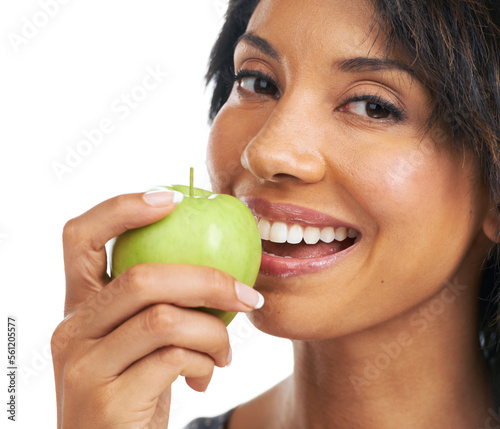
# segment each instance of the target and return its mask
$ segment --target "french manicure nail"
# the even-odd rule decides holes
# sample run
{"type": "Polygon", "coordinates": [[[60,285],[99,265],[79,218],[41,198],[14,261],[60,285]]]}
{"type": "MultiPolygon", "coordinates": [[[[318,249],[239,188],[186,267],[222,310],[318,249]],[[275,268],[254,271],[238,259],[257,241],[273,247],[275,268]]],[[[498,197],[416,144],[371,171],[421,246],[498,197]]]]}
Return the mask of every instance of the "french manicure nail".
{"type": "Polygon", "coordinates": [[[235,281],[235,288],[237,296],[240,301],[246,305],[255,309],[259,309],[263,306],[264,302],[264,298],[259,292],[248,286],[238,281],[235,281]]]}
{"type": "Polygon", "coordinates": [[[183,198],[183,193],[176,191],[171,191],[167,189],[163,188],[157,188],[147,192],[143,194],[143,198],[146,203],[151,206],[156,207],[166,206],[167,205],[180,203],[183,198]]]}
{"type": "Polygon", "coordinates": [[[231,365],[232,360],[232,349],[230,346],[229,351],[227,358],[227,362],[226,367],[231,365]]]}

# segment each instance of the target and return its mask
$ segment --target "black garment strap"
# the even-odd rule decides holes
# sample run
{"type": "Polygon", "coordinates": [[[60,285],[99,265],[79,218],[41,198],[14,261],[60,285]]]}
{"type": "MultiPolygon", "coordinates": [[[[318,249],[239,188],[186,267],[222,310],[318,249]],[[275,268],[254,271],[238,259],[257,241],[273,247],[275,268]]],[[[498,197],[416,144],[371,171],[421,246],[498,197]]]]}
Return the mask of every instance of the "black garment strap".
{"type": "Polygon", "coordinates": [[[234,410],[232,409],[221,415],[214,417],[204,417],[198,418],[187,425],[184,429],[225,429],[227,423],[230,417],[234,410]]]}

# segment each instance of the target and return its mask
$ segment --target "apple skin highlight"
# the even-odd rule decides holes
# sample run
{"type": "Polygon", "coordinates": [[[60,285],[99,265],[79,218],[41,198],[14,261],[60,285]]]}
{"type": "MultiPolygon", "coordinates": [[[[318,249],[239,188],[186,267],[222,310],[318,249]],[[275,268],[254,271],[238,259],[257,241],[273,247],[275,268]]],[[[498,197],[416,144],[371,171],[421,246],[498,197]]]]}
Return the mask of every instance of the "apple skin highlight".
{"type": "MultiPolygon", "coordinates": [[[[117,237],[112,248],[111,265],[112,278],[116,278],[128,268],[139,263],[165,263],[208,266],[224,271],[248,286],[253,286],[259,273],[262,253],[262,245],[255,218],[245,204],[236,198],[225,194],[214,194],[205,190],[182,185],[171,185],[164,188],[182,192],[185,197],[170,215],[155,223],[140,228],[129,230],[117,237]],[[189,196],[191,190],[194,196],[189,196]]],[[[237,313],[200,307],[199,310],[208,312],[219,317],[227,326],[237,313]]]]}

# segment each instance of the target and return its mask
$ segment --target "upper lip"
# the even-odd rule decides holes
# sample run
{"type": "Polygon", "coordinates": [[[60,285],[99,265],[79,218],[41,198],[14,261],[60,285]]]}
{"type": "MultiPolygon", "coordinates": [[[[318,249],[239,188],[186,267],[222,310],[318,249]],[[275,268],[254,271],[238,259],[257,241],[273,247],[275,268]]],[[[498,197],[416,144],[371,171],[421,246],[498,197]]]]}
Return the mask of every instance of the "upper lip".
{"type": "Polygon", "coordinates": [[[246,204],[255,217],[260,218],[264,218],[271,221],[285,222],[291,224],[298,224],[306,226],[320,227],[326,227],[330,226],[335,228],[342,227],[352,228],[357,231],[360,229],[356,226],[340,220],[321,212],[308,208],[288,203],[276,202],[271,202],[260,197],[241,197],[240,200],[246,204]]]}

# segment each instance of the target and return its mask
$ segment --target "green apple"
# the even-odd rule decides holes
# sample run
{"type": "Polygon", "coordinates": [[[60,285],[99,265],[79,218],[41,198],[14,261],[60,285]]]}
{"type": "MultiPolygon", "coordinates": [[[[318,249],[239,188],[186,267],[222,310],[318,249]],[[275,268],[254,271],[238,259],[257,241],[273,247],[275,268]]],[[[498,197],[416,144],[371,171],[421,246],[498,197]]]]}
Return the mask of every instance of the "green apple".
{"type": "MultiPolygon", "coordinates": [[[[191,186],[175,185],[164,187],[170,190],[179,191],[184,194],[184,198],[170,215],[155,223],[140,228],[129,230],[117,237],[112,247],[111,266],[112,277],[115,278],[128,268],[136,264],[148,262],[197,265],[209,266],[227,272],[241,282],[250,286],[254,285],[260,266],[262,249],[260,237],[255,219],[246,205],[236,198],[226,194],[217,194],[201,189],[193,188],[191,178],[191,186]]],[[[197,309],[217,315],[227,326],[237,313],[199,307],[197,309]]]]}

